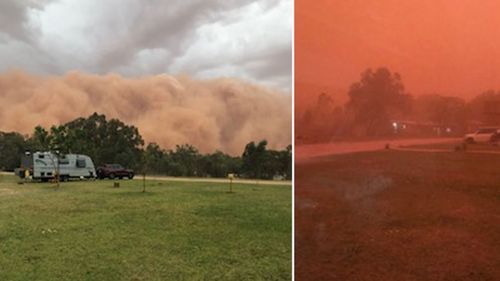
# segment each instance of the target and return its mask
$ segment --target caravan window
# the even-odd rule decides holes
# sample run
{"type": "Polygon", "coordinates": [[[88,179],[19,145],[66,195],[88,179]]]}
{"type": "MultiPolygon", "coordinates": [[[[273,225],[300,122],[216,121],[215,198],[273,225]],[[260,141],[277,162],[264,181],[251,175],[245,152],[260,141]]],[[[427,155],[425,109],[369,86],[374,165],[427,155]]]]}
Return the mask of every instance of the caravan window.
{"type": "Polygon", "coordinates": [[[69,159],[67,159],[66,155],[61,155],[58,160],[60,166],[61,165],[69,165],[70,163],[69,159]]]}
{"type": "Polygon", "coordinates": [[[44,156],[44,154],[39,154],[38,157],[40,159],[44,159],[45,154],[44,156]]]}
{"type": "Polygon", "coordinates": [[[86,167],[86,163],[85,159],[77,159],[76,162],[76,167],[79,168],[84,168],[86,167]]]}

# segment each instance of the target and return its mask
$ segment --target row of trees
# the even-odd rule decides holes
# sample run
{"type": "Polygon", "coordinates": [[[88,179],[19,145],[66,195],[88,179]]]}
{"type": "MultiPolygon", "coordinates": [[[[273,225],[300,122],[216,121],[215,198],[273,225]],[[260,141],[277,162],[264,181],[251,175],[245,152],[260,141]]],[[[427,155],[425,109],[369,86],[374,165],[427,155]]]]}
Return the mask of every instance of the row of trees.
{"type": "Polygon", "coordinates": [[[387,135],[393,133],[392,120],[409,120],[423,124],[433,124],[452,127],[456,134],[462,134],[467,128],[469,123],[475,123],[485,125],[500,125],[500,92],[490,91],[485,92],[466,102],[463,98],[446,96],[436,94],[413,96],[406,92],[401,77],[398,73],[393,73],[386,68],[379,68],[375,70],[369,69],[362,73],[360,81],[353,83],[348,92],[348,102],[343,105],[336,104],[330,95],[324,93],[319,95],[316,105],[306,111],[303,116],[298,116],[296,123],[297,136],[308,136],[320,140],[325,140],[334,136],[374,136],[387,135]]]}
{"type": "Polygon", "coordinates": [[[230,173],[234,173],[247,178],[262,179],[271,179],[275,176],[281,176],[287,179],[291,179],[292,157],[292,150],[290,145],[285,149],[280,151],[267,149],[267,141],[263,140],[258,143],[252,142],[246,145],[242,156],[231,156],[219,151],[209,154],[200,154],[198,150],[192,145],[177,145],[174,150],[164,150],[154,143],[148,144],[144,152],[147,170],[156,174],[163,174],[172,176],[225,177],[230,173]]]}
{"type": "Polygon", "coordinates": [[[152,174],[175,176],[226,177],[230,172],[249,178],[270,179],[276,176],[291,179],[292,159],[291,145],[280,151],[268,149],[266,140],[257,143],[251,142],[247,144],[241,156],[232,156],[219,151],[207,154],[200,153],[197,148],[189,144],[178,145],[173,149],[164,149],[154,142],[146,145],[137,128],[126,124],[116,119],[107,120],[105,116],[95,113],[87,118],[78,118],[65,124],[51,127],[49,131],[40,126],[36,127],[32,135],[26,136],[14,132],[10,133],[0,132],[0,169],[11,170],[19,166],[21,156],[27,151],[58,151],[62,153],[75,153],[89,155],[97,166],[107,163],[118,163],[141,172],[152,174]]]}

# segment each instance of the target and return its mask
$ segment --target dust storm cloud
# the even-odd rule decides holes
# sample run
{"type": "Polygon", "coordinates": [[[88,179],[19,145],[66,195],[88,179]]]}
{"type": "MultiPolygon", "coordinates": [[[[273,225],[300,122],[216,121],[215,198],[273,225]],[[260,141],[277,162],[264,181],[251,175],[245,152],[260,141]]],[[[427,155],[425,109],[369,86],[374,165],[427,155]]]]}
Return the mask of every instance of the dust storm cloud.
{"type": "Polygon", "coordinates": [[[63,76],[38,76],[19,71],[10,71],[0,75],[0,131],[15,131],[30,135],[37,124],[46,128],[66,122],[78,117],[87,116],[95,112],[104,114],[109,118],[116,118],[138,127],[146,142],[155,142],[165,148],[171,148],[178,144],[188,143],[197,146],[203,152],[211,152],[217,149],[232,154],[240,154],[247,142],[266,138],[272,148],[281,148],[291,143],[291,99],[290,95],[232,78],[224,78],[208,80],[198,80],[185,76],[160,75],[137,78],[126,78],[115,74],[101,75],[94,75],[77,72],[70,72],[63,76]]]}

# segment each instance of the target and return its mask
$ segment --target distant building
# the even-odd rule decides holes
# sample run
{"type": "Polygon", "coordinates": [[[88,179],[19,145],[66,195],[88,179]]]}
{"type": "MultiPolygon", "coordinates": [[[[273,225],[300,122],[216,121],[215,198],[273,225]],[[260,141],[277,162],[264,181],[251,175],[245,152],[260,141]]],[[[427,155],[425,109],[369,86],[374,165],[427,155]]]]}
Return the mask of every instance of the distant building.
{"type": "Polygon", "coordinates": [[[456,136],[464,134],[463,129],[455,125],[449,124],[439,124],[432,122],[422,122],[410,120],[391,120],[392,129],[394,134],[398,135],[417,136],[456,136]]]}

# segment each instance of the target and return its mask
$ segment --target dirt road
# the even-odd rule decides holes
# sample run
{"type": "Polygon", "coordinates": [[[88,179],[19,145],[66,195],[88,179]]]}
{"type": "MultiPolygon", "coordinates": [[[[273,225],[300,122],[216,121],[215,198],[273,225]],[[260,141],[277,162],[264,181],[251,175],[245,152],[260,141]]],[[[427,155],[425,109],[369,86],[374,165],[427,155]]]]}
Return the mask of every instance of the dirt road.
{"type": "MultiPolygon", "coordinates": [[[[442,153],[447,153],[455,151],[453,150],[448,149],[428,148],[415,148],[399,147],[395,147],[394,150],[405,151],[421,152],[442,153]]],[[[490,150],[466,150],[465,153],[470,153],[489,154],[500,154],[500,151],[490,150]]]]}
{"type": "MultiPolygon", "coordinates": [[[[149,180],[173,181],[194,182],[203,182],[224,183],[228,183],[229,181],[228,179],[216,178],[194,178],[178,177],[156,176],[147,176],[146,179],[149,180]]],[[[232,183],[246,184],[269,185],[286,185],[290,186],[292,184],[291,181],[256,180],[242,179],[235,179],[232,183]]],[[[4,172],[0,171],[0,175],[13,175],[13,172],[4,172]]],[[[135,179],[142,179],[142,175],[137,175],[135,179]]]]}
{"type": "MultiPolygon", "coordinates": [[[[225,183],[227,183],[230,181],[228,179],[214,178],[191,178],[177,177],[155,176],[147,176],[146,179],[151,180],[177,181],[201,182],[225,183]]],[[[235,179],[233,183],[247,184],[268,185],[292,185],[291,181],[287,181],[259,180],[235,179]]],[[[142,179],[141,175],[137,175],[136,179],[142,179]]]]}
{"type": "Polygon", "coordinates": [[[375,151],[384,149],[388,143],[390,147],[395,147],[415,145],[422,145],[427,144],[455,142],[460,141],[460,138],[423,138],[418,139],[392,139],[371,141],[353,142],[346,142],[348,141],[317,144],[296,145],[295,150],[295,160],[298,162],[316,157],[322,156],[344,154],[358,152],[375,151]]]}

